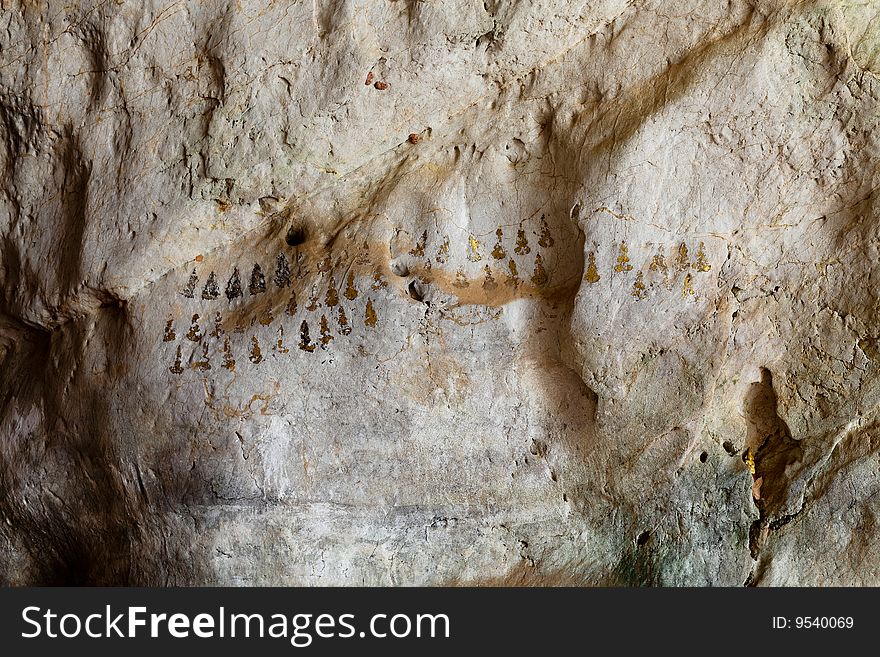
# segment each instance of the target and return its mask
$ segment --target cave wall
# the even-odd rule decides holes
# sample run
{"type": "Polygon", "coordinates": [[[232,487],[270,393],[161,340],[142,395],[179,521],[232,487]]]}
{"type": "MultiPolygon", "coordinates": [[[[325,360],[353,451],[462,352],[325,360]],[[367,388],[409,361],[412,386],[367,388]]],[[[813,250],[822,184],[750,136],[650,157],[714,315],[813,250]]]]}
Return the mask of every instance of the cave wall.
{"type": "Polygon", "coordinates": [[[313,2],[3,2],[0,21],[0,582],[4,584],[340,584],[847,585],[880,583],[877,514],[880,381],[878,190],[880,186],[880,6],[868,1],[790,2],[779,0],[644,2],[321,0],[313,2]]]}

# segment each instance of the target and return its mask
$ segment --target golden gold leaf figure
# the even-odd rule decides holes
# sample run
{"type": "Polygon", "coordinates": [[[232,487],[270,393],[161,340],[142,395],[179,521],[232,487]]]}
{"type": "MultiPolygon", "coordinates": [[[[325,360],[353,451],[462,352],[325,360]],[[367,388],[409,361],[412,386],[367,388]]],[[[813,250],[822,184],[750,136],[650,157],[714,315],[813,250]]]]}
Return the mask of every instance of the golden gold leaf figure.
{"type": "Polygon", "coordinates": [[[328,288],[325,299],[325,303],[327,307],[331,308],[337,305],[338,301],[338,295],[334,278],[331,275],[328,288]]]}
{"type": "Polygon", "coordinates": [[[321,305],[318,299],[318,294],[317,285],[313,285],[311,294],[306,307],[306,311],[313,312],[321,305]]]}
{"type": "Polygon", "coordinates": [[[520,228],[518,230],[515,249],[515,253],[519,255],[525,255],[529,254],[531,250],[525,233],[524,229],[520,228]]]}
{"type": "Polygon", "coordinates": [[[435,258],[436,262],[440,264],[445,264],[448,258],[449,250],[450,245],[448,237],[445,237],[443,242],[440,246],[437,254],[435,258]]]}
{"type": "Polygon", "coordinates": [[[218,338],[223,336],[225,332],[222,326],[222,316],[220,312],[215,312],[214,327],[209,334],[212,337],[218,338]]]}
{"type": "Polygon", "coordinates": [[[492,252],[492,257],[497,260],[505,259],[506,253],[503,247],[502,241],[503,235],[503,230],[499,227],[496,231],[497,240],[492,252]]]}
{"type": "Polygon", "coordinates": [[[421,236],[415,247],[410,251],[410,255],[417,257],[424,256],[427,239],[427,231],[424,231],[421,236]]]}
{"type": "Polygon", "coordinates": [[[695,292],[692,285],[692,277],[690,273],[685,275],[682,291],[682,297],[686,298],[695,296],[695,292]]]}
{"type": "Polygon", "coordinates": [[[651,262],[649,267],[652,272],[667,273],[667,267],[663,253],[659,253],[654,255],[651,262]]]}
{"type": "Polygon", "coordinates": [[[284,344],[284,328],[283,323],[279,328],[279,336],[276,343],[275,348],[278,352],[283,353],[289,353],[289,349],[284,344]]]}
{"type": "Polygon", "coordinates": [[[299,348],[304,351],[309,352],[314,352],[316,348],[315,344],[311,342],[309,331],[309,327],[306,321],[303,319],[300,329],[300,339],[299,348]]]}
{"type": "Polygon", "coordinates": [[[369,243],[365,240],[361,250],[355,258],[355,262],[361,265],[365,265],[369,263],[369,243]]]}
{"type": "Polygon", "coordinates": [[[352,333],[352,328],[349,323],[348,319],[343,307],[340,305],[338,312],[338,324],[340,328],[340,333],[347,336],[352,333]]]}
{"type": "Polygon", "coordinates": [[[350,270],[347,277],[347,284],[344,293],[345,298],[350,300],[354,300],[358,297],[358,292],[354,285],[354,272],[350,270]]]}
{"type": "Polygon", "coordinates": [[[296,295],[295,291],[292,291],[289,301],[285,310],[285,314],[289,316],[294,316],[297,311],[297,302],[296,295]]]}
{"type": "Polygon", "coordinates": [[[521,282],[518,276],[518,269],[516,264],[513,259],[509,259],[507,264],[510,274],[506,280],[506,284],[511,287],[515,288],[519,286],[521,282]]]}
{"type": "Polygon", "coordinates": [[[179,344],[176,351],[176,356],[174,364],[169,368],[170,372],[178,375],[183,372],[181,347],[179,344]]]}
{"type": "Polygon", "coordinates": [[[186,336],[186,338],[194,342],[200,342],[203,336],[202,336],[198,322],[200,316],[198,314],[194,314],[191,321],[192,323],[190,328],[186,336]]]}
{"type": "Polygon", "coordinates": [[[628,253],[628,247],[625,241],[620,243],[619,249],[619,253],[616,264],[614,268],[614,271],[619,273],[632,271],[633,267],[630,263],[630,259],[628,253]]]}
{"type": "Polygon", "coordinates": [[[660,251],[652,257],[649,267],[650,271],[660,274],[664,286],[671,290],[672,288],[672,282],[668,274],[668,266],[666,262],[662,247],[661,247],[660,251]]]}
{"type": "Polygon", "coordinates": [[[644,282],[643,278],[643,274],[640,270],[637,275],[636,279],[633,286],[632,293],[631,293],[633,297],[639,300],[645,299],[647,296],[647,291],[644,282]]]}
{"type": "Polygon", "coordinates": [[[700,242],[698,251],[696,255],[696,261],[694,265],[694,269],[699,272],[707,272],[711,270],[711,266],[708,262],[704,251],[705,247],[703,242],[700,242]]]}
{"type": "Polygon", "coordinates": [[[591,252],[588,255],[588,262],[585,274],[583,279],[592,284],[597,282],[602,278],[598,272],[596,264],[595,253],[591,252]]]}
{"type": "Polygon", "coordinates": [[[227,336],[224,340],[223,357],[223,361],[222,366],[226,369],[230,371],[234,371],[235,369],[236,362],[232,356],[231,351],[229,339],[227,336]]]}
{"type": "Polygon", "coordinates": [[[371,300],[368,298],[365,310],[365,317],[364,322],[366,326],[371,327],[375,327],[377,322],[377,315],[375,311],[371,300]]]}
{"type": "Polygon", "coordinates": [[[249,360],[255,364],[259,364],[263,359],[260,347],[256,335],[251,337],[252,344],[252,348],[249,355],[249,360]]]}
{"type": "Polygon", "coordinates": [[[477,262],[482,260],[482,256],[480,253],[481,243],[473,235],[469,235],[469,242],[468,259],[472,262],[477,262]]]}
{"type": "Polygon", "coordinates": [[[681,243],[678,248],[678,254],[675,261],[675,269],[678,271],[685,271],[690,268],[689,257],[689,253],[687,245],[683,243],[681,243]]]}
{"type": "Polygon", "coordinates": [[[755,458],[751,448],[749,448],[745,458],[745,462],[749,471],[752,476],[755,476],[756,472],[756,467],[755,458]]]}
{"type": "Polygon", "coordinates": [[[539,246],[546,248],[552,247],[554,245],[554,241],[547,223],[543,214],[541,220],[541,227],[539,237],[539,246]]]}
{"type": "Polygon", "coordinates": [[[173,342],[176,338],[176,334],[173,328],[173,318],[169,316],[169,318],[166,323],[163,336],[163,342],[173,342]]]}
{"type": "Polygon", "coordinates": [[[322,345],[326,347],[334,338],[330,333],[328,321],[326,315],[322,314],[320,322],[320,341],[322,345]]]}
{"type": "Polygon", "coordinates": [[[543,259],[540,253],[537,253],[535,261],[535,268],[531,280],[533,284],[540,287],[546,285],[549,279],[543,264],[543,259]]]}
{"type": "Polygon", "coordinates": [[[321,260],[317,264],[317,270],[323,273],[329,271],[331,268],[332,263],[331,256],[327,255],[321,260]]]}
{"type": "Polygon", "coordinates": [[[490,290],[496,288],[496,283],[492,273],[491,269],[488,264],[484,266],[485,277],[482,286],[485,289],[490,290]]]}
{"type": "Polygon", "coordinates": [[[203,347],[202,361],[194,361],[191,367],[196,370],[201,371],[206,371],[211,369],[211,366],[209,362],[208,349],[208,344],[204,342],[203,347]]]}

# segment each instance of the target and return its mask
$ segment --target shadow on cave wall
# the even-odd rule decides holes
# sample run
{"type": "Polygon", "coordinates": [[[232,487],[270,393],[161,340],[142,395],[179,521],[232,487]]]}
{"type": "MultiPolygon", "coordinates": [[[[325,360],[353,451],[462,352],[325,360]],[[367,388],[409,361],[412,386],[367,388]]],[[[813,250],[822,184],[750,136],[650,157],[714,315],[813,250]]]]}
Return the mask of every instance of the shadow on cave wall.
{"type": "Polygon", "coordinates": [[[778,400],[773,385],[773,378],[770,369],[761,368],[760,380],[750,385],[744,403],[744,412],[747,422],[747,433],[746,450],[743,457],[753,472],[753,496],[760,515],[750,529],[750,551],[753,559],[757,559],[762,546],[766,541],[769,531],[789,522],[795,514],[790,511],[791,488],[795,473],[804,460],[803,446],[792,438],[788,425],[778,414],[778,400]]]}
{"type": "MultiPolygon", "coordinates": [[[[7,520],[0,532],[7,547],[0,580],[5,585],[153,585],[184,584],[205,580],[206,566],[197,554],[168,554],[161,510],[149,506],[137,473],[135,455],[121,452],[132,443],[131,436],[111,435],[110,401],[111,394],[131,394],[122,385],[131,333],[125,304],[108,297],[108,303],[93,316],[67,322],[52,331],[19,325],[5,357],[2,389],[6,392],[0,407],[0,422],[7,427],[0,468],[0,487],[7,493],[0,498],[0,512],[7,520]],[[91,341],[103,342],[104,361],[100,372],[93,372],[94,358],[85,353],[91,341]],[[40,417],[32,431],[9,430],[11,421],[35,415],[40,417]],[[12,554],[18,555],[13,567],[12,554]]],[[[175,544],[192,545],[196,538],[182,535],[183,529],[175,527],[175,544]]]]}

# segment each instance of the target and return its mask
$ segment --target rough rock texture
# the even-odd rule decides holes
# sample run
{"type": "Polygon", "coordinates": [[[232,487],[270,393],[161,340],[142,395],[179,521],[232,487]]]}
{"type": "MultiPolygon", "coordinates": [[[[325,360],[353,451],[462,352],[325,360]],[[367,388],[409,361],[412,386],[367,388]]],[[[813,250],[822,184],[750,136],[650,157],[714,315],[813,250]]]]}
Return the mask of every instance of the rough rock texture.
{"type": "Polygon", "coordinates": [[[873,1],[636,1],[315,0],[311,2],[1,1],[0,39],[0,581],[9,584],[662,584],[666,585],[879,584],[880,224],[880,3],[873,1]]]}

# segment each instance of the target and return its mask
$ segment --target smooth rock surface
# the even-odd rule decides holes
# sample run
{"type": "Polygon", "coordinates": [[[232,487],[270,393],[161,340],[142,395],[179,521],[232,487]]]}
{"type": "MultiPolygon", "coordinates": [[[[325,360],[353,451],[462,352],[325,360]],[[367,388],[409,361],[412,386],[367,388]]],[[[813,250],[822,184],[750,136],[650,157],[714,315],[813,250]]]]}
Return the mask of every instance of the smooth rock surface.
{"type": "Polygon", "coordinates": [[[305,2],[4,2],[0,16],[0,582],[7,584],[365,584],[878,585],[880,258],[880,5],[869,0],[636,2],[344,0],[305,2]]]}

